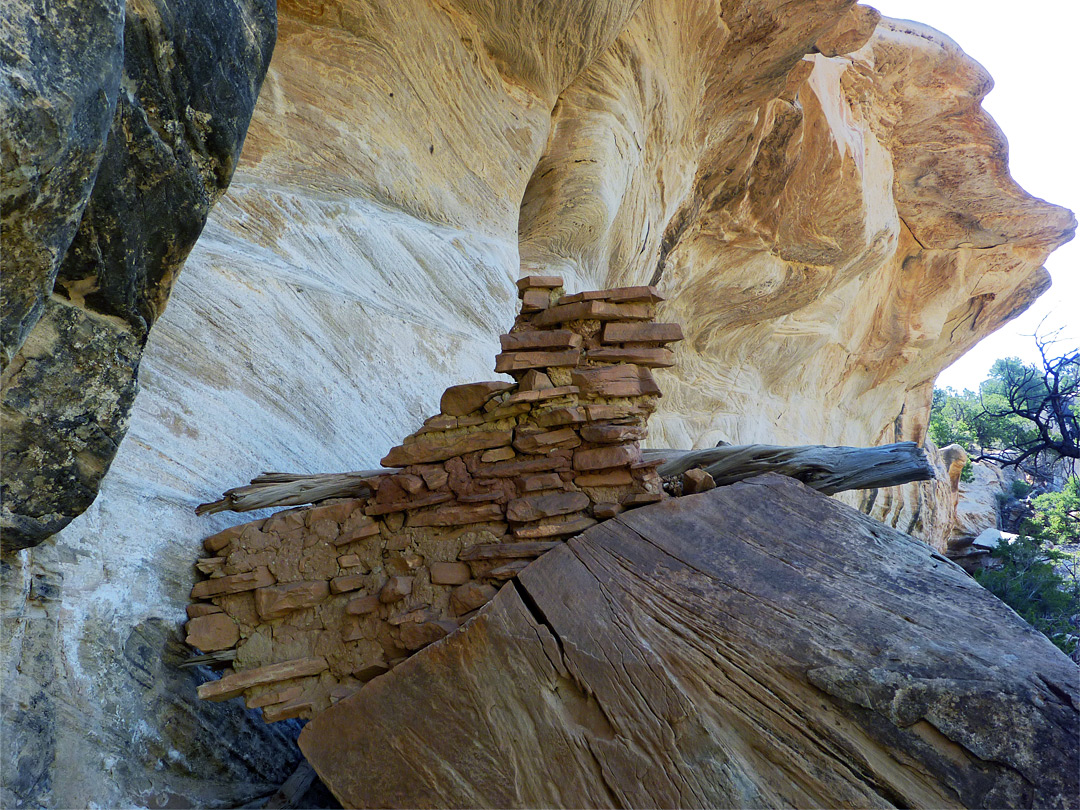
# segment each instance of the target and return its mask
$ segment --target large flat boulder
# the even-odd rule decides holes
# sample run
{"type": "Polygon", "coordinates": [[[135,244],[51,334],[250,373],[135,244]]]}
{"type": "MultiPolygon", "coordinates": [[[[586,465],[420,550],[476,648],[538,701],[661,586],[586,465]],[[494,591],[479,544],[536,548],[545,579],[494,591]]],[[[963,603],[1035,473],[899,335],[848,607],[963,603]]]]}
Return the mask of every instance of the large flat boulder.
{"type": "Polygon", "coordinates": [[[959,569],[927,546],[787,479],[772,475],[625,513],[591,529],[533,563],[470,623],[316,717],[300,735],[300,748],[344,805],[356,807],[1077,807],[1080,756],[1077,669],[1064,655],[959,569]]]}

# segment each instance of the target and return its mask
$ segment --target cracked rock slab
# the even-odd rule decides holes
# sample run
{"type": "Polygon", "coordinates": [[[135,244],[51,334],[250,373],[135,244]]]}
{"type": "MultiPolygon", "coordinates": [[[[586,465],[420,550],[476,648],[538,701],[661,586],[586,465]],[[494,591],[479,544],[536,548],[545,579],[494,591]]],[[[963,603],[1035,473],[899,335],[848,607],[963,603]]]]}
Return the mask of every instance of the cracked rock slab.
{"type": "Polygon", "coordinates": [[[530,565],[466,626],[317,716],[299,737],[303,752],[344,806],[357,807],[843,807],[1077,807],[1080,755],[1076,666],[955,566],[929,548],[791,480],[772,475],[639,509],[596,526],[530,565]]]}

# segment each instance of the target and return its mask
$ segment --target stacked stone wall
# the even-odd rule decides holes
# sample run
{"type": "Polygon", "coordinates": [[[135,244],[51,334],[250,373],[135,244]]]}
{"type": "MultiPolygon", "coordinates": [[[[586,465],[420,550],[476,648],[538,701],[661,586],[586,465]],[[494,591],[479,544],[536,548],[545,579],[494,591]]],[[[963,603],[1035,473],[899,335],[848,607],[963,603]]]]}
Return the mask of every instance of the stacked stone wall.
{"type": "Polygon", "coordinates": [[[643,462],[640,446],[660,391],[649,369],[674,364],[668,344],[683,339],[679,325],[654,322],[659,295],[653,287],[633,287],[565,295],[557,277],[531,276],[519,280],[521,312],[510,332],[502,336],[495,368],[516,382],[488,381],[450,387],[441,398],[440,411],[381,460],[388,472],[368,478],[372,495],[292,509],[212,535],[203,542],[209,555],[196,563],[204,578],[195,585],[188,610],[187,643],[232,665],[221,679],[200,686],[200,696],[215,701],[243,695],[249,708],[262,708],[266,721],[314,715],[423,647],[455,631],[533,559],[600,520],[665,497],[654,462],[643,462]]]}

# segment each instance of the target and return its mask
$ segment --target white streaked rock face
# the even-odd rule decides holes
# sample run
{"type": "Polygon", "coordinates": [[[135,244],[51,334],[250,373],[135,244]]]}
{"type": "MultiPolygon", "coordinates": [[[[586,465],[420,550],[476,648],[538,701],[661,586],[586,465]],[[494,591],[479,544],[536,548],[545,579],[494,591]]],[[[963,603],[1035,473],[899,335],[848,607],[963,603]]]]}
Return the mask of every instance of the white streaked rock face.
{"type": "MultiPolygon", "coordinates": [[[[1007,176],[1004,139],[978,105],[990,79],[948,39],[923,27],[884,21],[872,36],[846,37],[854,52],[828,57],[812,52],[833,30],[854,31],[847,2],[717,4],[700,2],[564,2],[520,9],[517,4],[281,0],[278,44],[232,185],[214,209],[144,353],[131,427],[93,507],[54,540],[9,560],[4,702],[17,710],[4,758],[26,772],[7,787],[15,798],[57,806],[115,806],[173,798],[208,806],[243,803],[286,775],[283,735],[235,740],[246,723],[237,709],[193,703],[194,679],[170,667],[201,537],[251,516],[194,517],[193,507],[265,470],[316,472],[369,468],[436,408],[445,386],[491,378],[497,340],[516,315],[515,278],[527,271],[562,274],[569,290],[654,283],[670,298],[659,317],[684,325],[676,368],[656,375],[666,395],[651,425],[653,446],[699,447],[730,442],[869,444],[923,438],[934,376],[966,349],[1024,307],[1048,284],[1041,261],[1074,227],[1068,212],[1026,196],[1007,176]]],[[[945,481],[856,499],[876,516],[943,547],[952,511],[945,481]]]]}

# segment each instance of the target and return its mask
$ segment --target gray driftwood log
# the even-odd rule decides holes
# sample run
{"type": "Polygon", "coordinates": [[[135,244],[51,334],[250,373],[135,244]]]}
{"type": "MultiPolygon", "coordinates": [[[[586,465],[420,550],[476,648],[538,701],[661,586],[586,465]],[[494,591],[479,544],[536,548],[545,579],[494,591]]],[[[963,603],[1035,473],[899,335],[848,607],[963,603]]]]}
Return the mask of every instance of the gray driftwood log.
{"type": "MultiPolygon", "coordinates": [[[[788,447],[763,445],[727,446],[691,451],[668,449],[642,451],[646,460],[668,459],[657,469],[662,478],[675,477],[695,467],[708,471],[718,485],[725,485],[768,472],[790,476],[827,495],[847,490],[885,487],[934,478],[934,471],[922,450],[913,441],[868,448],[813,446],[788,447]]],[[[244,512],[266,508],[304,505],[334,498],[367,496],[371,494],[373,481],[379,476],[395,473],[398,469],[380,469],[345,473],[316,474],[264,473],[249,484],[229,490],[219,500],[199,505],[195,512],[200,515],[225,511],[244,512]]]]}
{"type": "Polygon", "coordinates": [[[667,459],[658,469],[662,478],[674,477],[694,468],[703,469],[711,475],[717,485],[725,485],[770,472],[795,478],[813,489],[828,495],[848,490],[880,488],[935,478],[934,471],[922,449],[912,441],[867,448],[816,446],[729,445],[690,451],[667,449],[643,450],[646,459],[667,459]]]}
{"type": "Polygon", "coordinates": [[[345,807],[743,807],[1076,808],[1080,802],[1080,695],[1075,664],[963,571],[925,545],[785,477],[770,475],[636,509],[594,526],[535,561],[460,630],[421,651],[315,717],[299,736],[300,749],[345,807]]]}
{"type": "Polygon", "coordinates": [[[379,476],[395,473],[395,468],[342,473],[318,474],[265,473],[251,480],[250,484],[229,490],[217,501],[201,504],[195,510],[197,515],[210,514],[224,511],[245,512],[266,508],[305,505],[333,498],[368,496],[372,491],[372,481],[379,476]]]}

